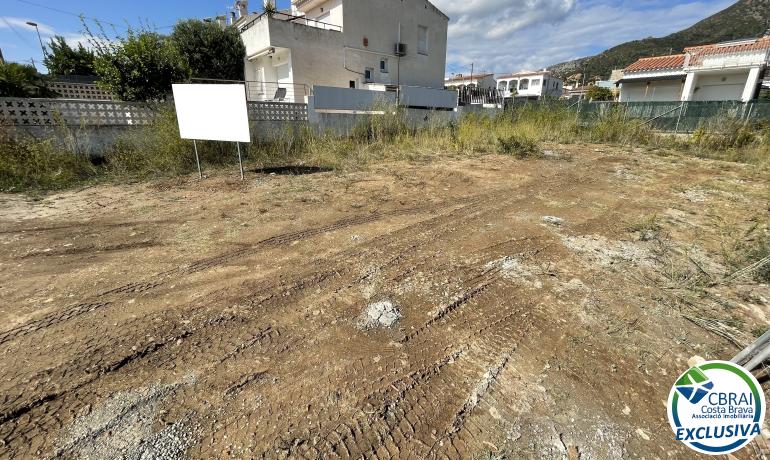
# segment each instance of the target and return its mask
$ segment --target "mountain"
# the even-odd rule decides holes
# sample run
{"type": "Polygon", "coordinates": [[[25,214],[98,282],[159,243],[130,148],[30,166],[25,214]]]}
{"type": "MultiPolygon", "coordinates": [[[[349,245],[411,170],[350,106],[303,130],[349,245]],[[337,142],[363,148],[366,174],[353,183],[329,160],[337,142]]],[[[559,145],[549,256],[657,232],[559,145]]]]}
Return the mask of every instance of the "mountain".
{"type": "Polygon", "coordinates": [[[560,63],[548,68],[561,78],[585,71],[586,77],[600,76],[606,79],[613,69],[626,67],[641,57],[681,53],[685,47],[762,36],[770,26],[770,0],[741,0],[728,8],[705,19],[688,28],[664,37],[656,38],[651,37],[624,43],[609,49],[597,55],[560,63]]]}

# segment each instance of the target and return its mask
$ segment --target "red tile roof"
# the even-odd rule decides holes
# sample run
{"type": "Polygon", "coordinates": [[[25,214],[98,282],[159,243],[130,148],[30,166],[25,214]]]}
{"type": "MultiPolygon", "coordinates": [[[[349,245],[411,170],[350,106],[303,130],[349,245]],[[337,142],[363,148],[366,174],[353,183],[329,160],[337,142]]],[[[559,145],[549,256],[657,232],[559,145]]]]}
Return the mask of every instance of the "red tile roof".
{"type": "Polygon", "coordinates": [[[660,70],[679,70],[684,68],[685,54],[676,54],[678,55],[659,56],[640,59],[624,69],[624,73],[639,72],[646,72],[660,70]]]}
{"type": "Polygon", "coordinates": [[[685,48],[685,53],[704,55],[714,55],[738,53],[755,51],[770,50],[770,36],[766,36],[761,38],[743,40],[714,44],[689,47],[685,48]]]}

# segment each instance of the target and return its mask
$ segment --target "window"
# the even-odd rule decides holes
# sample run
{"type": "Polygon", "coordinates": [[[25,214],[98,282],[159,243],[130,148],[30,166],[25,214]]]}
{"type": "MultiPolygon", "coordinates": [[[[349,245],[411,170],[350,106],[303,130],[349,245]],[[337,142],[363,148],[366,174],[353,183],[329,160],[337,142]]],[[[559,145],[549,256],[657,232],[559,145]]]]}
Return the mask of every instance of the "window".
{"type": "Polygon", "coordinates": [[[540,86],[541,79],[532,79],[531,82],[531,86],[534,88],[536,88],[540,86]]]}
{"type": "Polygon", "coordinates": [[[373,75],[373,69],[371,68],[366,68],[364,74],[365,83],[372,83],[374,82],[373,75]]]}
{"type": "Polygon", "coordinates": [[[529,79],[521,79],[519,85],[519,90],[528,90],[529,88],[529,79]]]}
{"type": "Polygon", "coordinates": [[[418,54],[428,55],[428,27],[419,25],[418,28],[418,54]]]}
{"type": "Polygon", "coordinates": [[[509,85],[508,90],[512,92],[517,90],[518,82],[518,80],[511,80],[509,83],[509,85]]]}
{"type": "Polygon", "coordinates": [[[388,60],[386,59],[381,59],[380,62],[380,72],[383,73],[388,73],[388,60]]]}
{"type": "Polygon", "coordinates": [[[500,81],[499,83],[498,81],[497,89],[503,91],[507,89],[507,82],[505,81],[500,81]]]}
{"type": "Polygon", "coordinates": [[[350,80],[352,81],[349,81],[349,87],[354,89],[355,87],[356,89],[356,82],[354,80],[350,80]]]}

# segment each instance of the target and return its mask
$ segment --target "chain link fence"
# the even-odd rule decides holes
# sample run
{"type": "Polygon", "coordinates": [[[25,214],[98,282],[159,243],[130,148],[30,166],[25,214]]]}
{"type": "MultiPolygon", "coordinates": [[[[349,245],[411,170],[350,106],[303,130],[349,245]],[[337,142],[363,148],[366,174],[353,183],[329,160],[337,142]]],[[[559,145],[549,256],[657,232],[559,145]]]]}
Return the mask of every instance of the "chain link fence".
{"type": "Polygon", "coordinates": [[[521,104],[537,104],[557,109],[566,109],[574,111],[582,125],[590,125],[600,118],[609,115],[613,110],[624,117],[639,120],[650,125],[652,129],[665,132],[686,133],[692,133],[700,126],[714,120],[727,118],[750,123],[770,123],[770,100],[758,100],[745,103],[738,101],[701,101],[681,102],[677,101],[663,102],[631,102],[627,103],[611,102],[596,102],[567,100],[567,101],[545,100],[541,101],[526,101],[521,104]]]}

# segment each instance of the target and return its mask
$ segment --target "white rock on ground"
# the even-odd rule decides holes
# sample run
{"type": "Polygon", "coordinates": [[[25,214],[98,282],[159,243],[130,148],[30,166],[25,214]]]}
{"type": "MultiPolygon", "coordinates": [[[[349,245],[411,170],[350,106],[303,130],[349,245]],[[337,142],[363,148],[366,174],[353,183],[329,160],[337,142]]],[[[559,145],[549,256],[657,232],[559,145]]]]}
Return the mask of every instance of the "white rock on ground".
{"type": "Polygon", "coordinates": [[[389,300],[383,300],[371,304],[364,310],[359,318],[359,326],[363,329],[369,329],[381,327],[384,328],[390,328],[394,326],[398,320],[403,317],[398,307],[389,300]]]}
{"type": "Polygon", "coordinates": [[[546,223],[557,226],[560,226],[564,224],[564,219],[554,216],[543,216],[542,215],[541,220],[546,223]]]}

